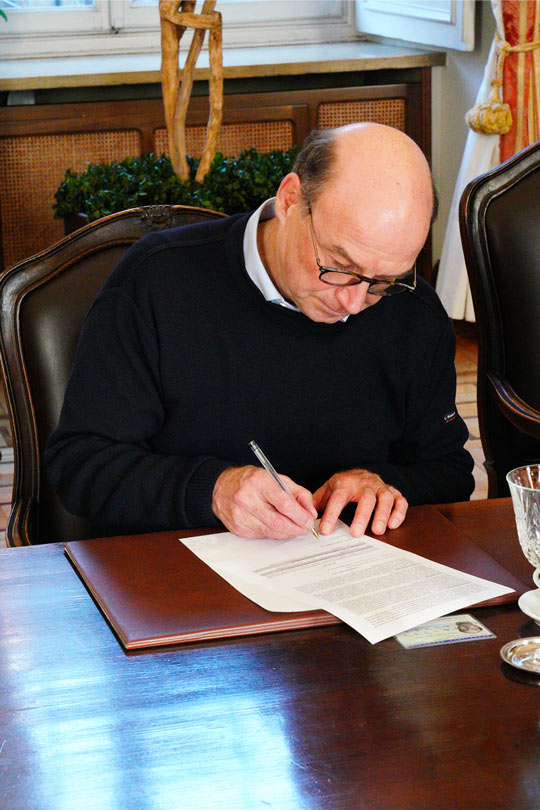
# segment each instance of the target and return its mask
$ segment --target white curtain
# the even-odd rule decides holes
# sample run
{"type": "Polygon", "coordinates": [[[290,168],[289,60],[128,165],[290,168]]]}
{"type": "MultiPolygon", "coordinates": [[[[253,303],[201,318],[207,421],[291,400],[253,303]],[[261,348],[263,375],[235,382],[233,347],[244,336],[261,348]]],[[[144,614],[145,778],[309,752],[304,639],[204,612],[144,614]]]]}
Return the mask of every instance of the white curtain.
{"type": "MultiPolygon", "coordinates": [[[[499,154],[500,136],[482,134],[469,130],[460,168],[455,187],[442,249],[436,289],[451,319],[475,321],[474,311],[461,244],[458,216],[458,206],[461,195],[468,182],[499,164],[499,154]]],[[[482,82],[476,100],[477,104],[488,100],[491,90],[491,83],[495,76],[497,59],[495,37],[487,61],[482,82]]],[[[498,33],[504,40],[501,0],[491,0],[498,33]]]]}

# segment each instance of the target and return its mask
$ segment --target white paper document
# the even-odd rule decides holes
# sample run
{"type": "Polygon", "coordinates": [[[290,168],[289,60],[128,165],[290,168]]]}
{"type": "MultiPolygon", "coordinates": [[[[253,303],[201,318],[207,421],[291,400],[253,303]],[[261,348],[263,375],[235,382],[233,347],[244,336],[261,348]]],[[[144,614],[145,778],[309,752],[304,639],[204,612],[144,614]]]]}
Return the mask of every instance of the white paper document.
{"type": "Polygon", "coordinates": [[[449,568],[365,535],[361,538],[353,538],[345,524],[340,522],[332,536],[322,536],[317,542],[310,533],[294,540],[248,539],[227,533],[181,539],[188,548],[245,596],[269,611],[295,611],[322,609],[336,616],[374,643],[453,611],[511,592],[510,588],[449,568]]]}

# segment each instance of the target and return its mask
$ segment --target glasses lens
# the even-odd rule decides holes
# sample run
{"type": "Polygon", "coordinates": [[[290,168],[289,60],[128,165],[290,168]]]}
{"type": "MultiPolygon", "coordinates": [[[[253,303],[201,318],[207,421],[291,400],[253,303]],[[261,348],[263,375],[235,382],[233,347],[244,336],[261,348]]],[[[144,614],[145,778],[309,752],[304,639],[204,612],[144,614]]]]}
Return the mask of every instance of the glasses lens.
{"type": "Polygon", "coordinates": [[[355,275],[350,275],[342,272],[329,270],[325,270],[321,277],[323,282],[332,286],[352,286],[360,284],[362,280],[355,275]]]}
{"type": "Polygon", "coordinates": [[[404,292],[404,291],[414,289],[415,285],[414,272],[412,272],[401,278],[400,281],[393,284],[386,282],[375,282],[369,285],[369,292],[373,294],[384,296],[395,295],[404,292]]]}
{"type": "MultiPolygon", "coordinates": [[[[414,289],[415,285],[414,270],[412,272],[402,277],[399,282],[390,283],[385,281],[374,281],[369,283],[368,290],[370,294],[378,295],[382,296],[398,294],[405,291],[414,289]]],[[[319,278],[326,284],[337,287],[354,286],[366,281],[366,279],[353,273],[347,273],[324,268],[319,278]]]]}
{"type": "Polygon", "coordinates": [[[369,293],[382,296],[388,296],[398,294],[406,290],[406,287],[398,283],[391,285],[391,284],[380,282],[382,283],[378,283],[370,284],[368,289],[369,293]]]}

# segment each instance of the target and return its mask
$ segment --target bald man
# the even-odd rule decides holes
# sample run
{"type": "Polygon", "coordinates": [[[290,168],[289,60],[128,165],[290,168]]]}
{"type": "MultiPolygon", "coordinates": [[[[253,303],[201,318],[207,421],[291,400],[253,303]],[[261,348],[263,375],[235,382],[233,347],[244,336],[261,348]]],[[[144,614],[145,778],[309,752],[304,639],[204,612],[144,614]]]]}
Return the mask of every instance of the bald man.
{"type": "Polygon", "coordinates": [[[344,507],[352,509],[351,533],[359,537],[370,524],[375,535],[402,524],[409,504],[467,500],[473,488],[472,459],[463,447],[468,433],[455,408],[454,337],[451,325],[432,288],[416,276],[415,262],[428,234],[434,204],[431,174],[420,148],[399,130],[375,124],[358,124],[334,130],[315,131],[305,142],[292,172],[283,179],[275,196],[253,213],[148,235],[129,250],[96,299],[84,326],[58,427],[47,446],[50,478],[67,510],[91,520],[97,535],[222,525],[241,536],[286,539],[306,533],[319,513],[321,533],[331,533],[344,507]],[[253,438],[262,446],[293,494],[285,493],[266,471],[255,465],[249,446],[253,438]]]}

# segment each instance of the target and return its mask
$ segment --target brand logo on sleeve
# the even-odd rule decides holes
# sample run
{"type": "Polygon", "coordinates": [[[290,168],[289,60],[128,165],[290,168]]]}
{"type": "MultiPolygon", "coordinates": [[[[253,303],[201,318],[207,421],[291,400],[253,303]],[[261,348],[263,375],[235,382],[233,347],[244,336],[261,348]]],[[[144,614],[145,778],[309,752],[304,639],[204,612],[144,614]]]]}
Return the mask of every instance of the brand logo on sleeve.
{"type": "Polygon", "coordinates": [[[457,415],[456,411],[452,411],[444,415],[443,419],[445,423],[448,423],[454,421],[457,415]]]}

